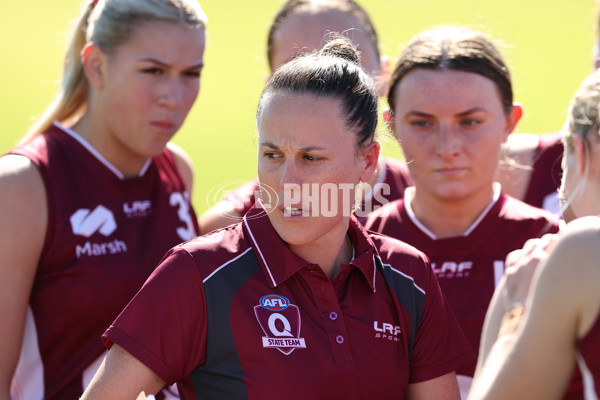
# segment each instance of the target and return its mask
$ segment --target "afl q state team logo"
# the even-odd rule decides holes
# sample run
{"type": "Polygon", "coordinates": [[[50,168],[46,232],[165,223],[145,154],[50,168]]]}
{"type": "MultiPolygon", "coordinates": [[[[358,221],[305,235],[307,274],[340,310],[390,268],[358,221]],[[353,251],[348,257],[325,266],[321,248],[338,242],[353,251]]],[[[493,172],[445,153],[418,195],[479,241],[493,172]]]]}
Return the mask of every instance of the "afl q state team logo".
{"type": "Polygon", "coordinates": [[[264,348],[275,348],[286,355],[299,348],[306,348],[305,339],[300,337],[300,331],[301,323],[299,310],[297,306],[290,303],[286,297],[274,294],[263,296],[260,300],[260,304],[254,307],[256,317],[262,329],[266,336],[262,337],[262,343],[264,348]]]}

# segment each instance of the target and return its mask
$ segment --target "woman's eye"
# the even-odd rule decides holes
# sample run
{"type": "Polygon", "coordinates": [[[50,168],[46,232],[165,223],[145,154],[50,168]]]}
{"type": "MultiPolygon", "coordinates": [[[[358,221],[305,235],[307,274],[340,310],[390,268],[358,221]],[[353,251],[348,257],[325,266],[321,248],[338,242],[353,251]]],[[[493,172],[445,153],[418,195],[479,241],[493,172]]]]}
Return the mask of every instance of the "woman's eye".
{"type": "Polygon", "coordinates": [[[151,67],[153,68],[147,68],[142,70],[142,72],[149,74],[155,75],[159,75],[163,73],[163,71],[159,68],[151,67]]]}
{"type": "Polygon", "coordinates": [[[264,152],[263,155],[265,158],[270,159],[275,159],[279,157],[278,153],[272,152],[264,152]]]}
{"type": "Polygon", "coordinates": [[[461,125],[469,127],[471,126],[475,126],[483,122],[481,120],[473,119],[466,119],[462,121],[461,120],[461,125]]]}
{"type": "Polygon", "coordinates": [[[200,71],[188,71],[183,74],[187,77],[194,78],[200,78],[201,74],[200,71]]]}
{"type": "Polygon", "coordinates": [[[410,122],[410,125],[419,128],[424,128],[428,127],[432,125],[429,121],[423,120],[416,120],[410,122]]]}
{"type": "Polygon", "coordinates": [[[316,161],[321,160],[321,158],[313,155],[306,154],[302,157],[306,160],[309,161],[316,161]]]}

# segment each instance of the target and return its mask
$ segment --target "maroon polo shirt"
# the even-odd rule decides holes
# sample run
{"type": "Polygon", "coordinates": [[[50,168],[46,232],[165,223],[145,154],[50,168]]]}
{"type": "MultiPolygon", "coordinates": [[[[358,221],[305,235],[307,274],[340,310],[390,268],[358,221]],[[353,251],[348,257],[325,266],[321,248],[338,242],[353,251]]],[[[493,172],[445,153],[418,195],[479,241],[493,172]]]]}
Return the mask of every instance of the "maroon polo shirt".
{"type": "Polygon", "coordinates": [[[442,295],[429,263],[421,252],[399,241],[376,234],[369,234],[352,218],[348,233],[354,248],[355,258],[347,265],[343,265],[332,282],[319,266],[307,262],[292,252],[277,234],[263,210],[251,208],[242,223],[218,230],[172,249],[140,291],[107,331],[104,338],[107,345],[117,343],[150,368],[167,383],[177,382],[183,399],[227,398],[268,399],[360,398],[393,399],[403,398],[408,384],[429,380],[448,373],[473,360],[473,354],[442,295]]]}

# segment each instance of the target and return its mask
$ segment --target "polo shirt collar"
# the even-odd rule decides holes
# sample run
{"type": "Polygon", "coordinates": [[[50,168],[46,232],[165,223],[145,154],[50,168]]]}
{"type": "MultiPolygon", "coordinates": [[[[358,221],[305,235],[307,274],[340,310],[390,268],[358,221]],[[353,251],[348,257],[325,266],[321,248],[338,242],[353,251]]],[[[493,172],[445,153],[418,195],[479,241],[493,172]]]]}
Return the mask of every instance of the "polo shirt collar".
{"type": "MultiPolygon", "coordinates": [[[[271,288],[278,286],[310,263],[291,251],[288,245],[276,232],[263,208],[255,206],[243,217],[243,228],[262,268],[268,283],[271,288]]],[[[350,221],[348,234],[354,249],[354,259],[349,263],[361,272],[373,291],[375,291],[375,279],[376,275],[375,260],[376,249],[367,232],[353,215],[350,221]]]]}
{"type": "Polygon", "coordinates": [[[357,219],[354,213],[351,217],[349,226],[348,235],[354,248],[354,259],[349,263],[360,271],[370,286],[373,292],[375,292],[376,272],[375,255],[377,255],[377,251],[375,246],[368,233],[363,226],[357,219]]]}

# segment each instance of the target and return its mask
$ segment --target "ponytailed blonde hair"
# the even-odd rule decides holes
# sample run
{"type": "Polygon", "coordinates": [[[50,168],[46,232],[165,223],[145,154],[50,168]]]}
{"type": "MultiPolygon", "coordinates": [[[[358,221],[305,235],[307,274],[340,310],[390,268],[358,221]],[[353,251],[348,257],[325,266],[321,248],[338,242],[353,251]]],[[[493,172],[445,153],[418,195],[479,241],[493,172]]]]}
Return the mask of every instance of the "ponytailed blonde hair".
{"type": "Polygon", "coordinates": [[[562,128],[564,151],[569,154],[574,151],[573,137],[578,136],[582,137],[586,159],[583,175],[567,194],[566,187],[566,174],[563,173],[559,195],[561,205],[561,209],[564,216],[573,218],[577,217],[570,208],[571,204],[576,197],[581,195],[585,189],[588,180],[590,169],[590,164],[589,159],[592,155],[590,144],[594,141],[600,140],[600,69],[597,69],[583,81],[580,87],[575,94],[571,101],[566,121],[562,128]]]}
{"type": "Polygon", "coordinates": [[[140,25],[150,22],[167,22],[180,24],[194,28],[204,28],[207,22],[207,17],[196,0],[94,0],[90,3],[85,5],[74,26],[64,58],[62,80],[58,93],[42,115],[33,125],[22,140],[24,142],[34,136],[47,130],[56,120],[62,123],[73,121],[82,115],[86,110],[88,98],[88,82],[82,65],[81,52],[88,41],[97,44],[104,53],[110,54],[130,39],[140,25]]]}
{"type": "Polygon", "coordinates": [[[572,135],[576,135],[581,136],[586,144],[593,140],[598,140],[600,137],[600,68],[587,77],[583,82],[571,101],[567,118],[564,129],[565,148],[569,151],[573,151],[572,135]]]}

